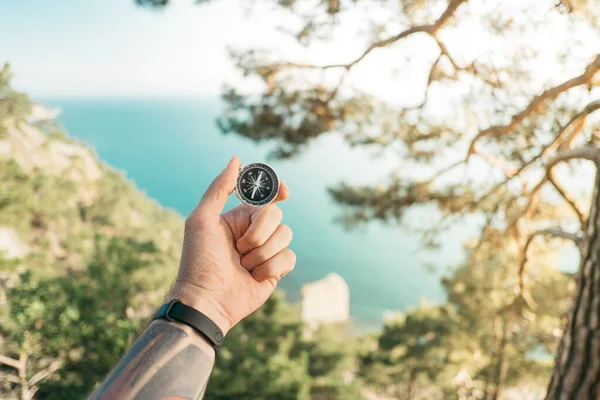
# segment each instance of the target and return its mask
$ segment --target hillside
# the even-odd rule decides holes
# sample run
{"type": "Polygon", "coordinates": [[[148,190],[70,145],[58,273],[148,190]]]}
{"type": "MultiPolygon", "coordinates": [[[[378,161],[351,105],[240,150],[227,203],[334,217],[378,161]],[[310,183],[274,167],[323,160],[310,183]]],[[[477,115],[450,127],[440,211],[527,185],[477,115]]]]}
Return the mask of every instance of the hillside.
{"type": "MultiPolygon", "coordinates": [[[[142,192],[120,172],[99,160],[92,149],[68,136],[55,121],[56,112],[31,103],[26,96],[11,89],[9,72],[5,65],[0,74],[0,399],[79,399],[85,397],[105,376],[144,328],[150,315],[162,300],[177,271],[183,224],[182,216],[164,208],[142,192]]],[[[229,332],[212,375],[206,398],[341,398],[350,400],[358,397],[359,389],[347,374],[356,367],[351,344],[347,343],[328,326],[324,332],[316,331],[314,341],[303,339],[299,307],[287,305],[278,291],[257,311],[229,332]]]]}
{"type": "Polygon", "coordinates": [[[56,112],[31,103],[25,96],[10,89],[6,66],[0,74],[0,362],[0,398],[75,398],[90,390],[130,344],[147,318],[162,300],[177,270],[184,218],[149,198],[120,172],[103,163],[89,147],[69,137],[54,120],[56,112]]]}
{"type": "Polygon", "coordinates": [[[146,278],[162,293],[176,272],[183,226],[181,216],[162,207],[139,190],[119,172],[100,161],[92,150],[65,135],[53,120],[47,119],[49,111],[36,104],[25,119],[5,118],[4,132],[0,140],[0,175],[2,182],[0,197],[0,247],[6,258],[20,260],[17,264],[31,269],[40,274],[54,274],[78,270],[88,263],[94,251],[94,241],[97,236],[110,237],[135,238],[139,241],[152,241],[159,249],[162,257],[145,270],[146,278]]]}

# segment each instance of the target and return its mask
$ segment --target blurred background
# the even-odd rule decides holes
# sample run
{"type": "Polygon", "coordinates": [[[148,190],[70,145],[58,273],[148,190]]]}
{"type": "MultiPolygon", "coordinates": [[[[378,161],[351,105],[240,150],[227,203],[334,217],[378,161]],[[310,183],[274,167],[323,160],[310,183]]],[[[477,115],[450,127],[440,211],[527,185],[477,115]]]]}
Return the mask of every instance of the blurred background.
{"type": "MultiPolygon", "coordinates": [[[[591,332],[598,328],[600,303],[595,170],[600,132],[600,2],[596,0],[314,0],[148,0],[62,1],[47,5],[27,0],[0,4],[0,195],[0,397],[10,399],[77,399],[92,391],[135,339],[162,300],[177,271],[184,217],[191,211],[210,182],[234,154],[246,162],[269,162],[290,188],[291,198],[283,204],[284,222],[293,228],[297,268],[283,279],[274,298],[231,332],[218,361],[205,398],[254,399],[537,399],[568,395],[595,399],[600,381],[599,341],[591,332]]],[[[232,195],[228,208],[239,203],[232,195]]]]}

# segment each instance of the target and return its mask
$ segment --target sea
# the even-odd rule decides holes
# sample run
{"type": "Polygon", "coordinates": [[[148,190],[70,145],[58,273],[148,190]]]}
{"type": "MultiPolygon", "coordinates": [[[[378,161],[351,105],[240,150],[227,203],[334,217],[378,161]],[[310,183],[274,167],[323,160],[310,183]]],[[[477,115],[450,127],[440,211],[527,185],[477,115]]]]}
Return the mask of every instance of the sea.
{"type": "MultiPolygon", "coordinates": [[[[379,328],[386,317],[424,302],[437,303],[445,301],[445,294],[440,284],[440,277],[463,261],[462,235],[448,235],[440,249],[434,251],[423,249],[421,234],[394,222],[375,222],[349,229],[339,222],[346,210],[330,198],[327,188],[342,181],[352,184],[375,184],[384,182],[389,173],[403,166],[400,154],[377,149],[351,148],[338,135],[332,134],[319,138],[292,159],[279,160],[269,157],[275,143],[257,143],[235,134],[222,134],[215,123],[225,107],[218,98],[41,98],[36,101],[62,110],[58,119],[69,134],[93,147],[102,160],[120,170],[142,190],[161,204],[185,216],[194,208],[206,188],[233,155],[239,156],[244,164],[252,162],[266,162],[273,166],[290,190],[290,198],[281,204],[284,214],[284,222],[293,229],[294,237],[291,247],[297,254],[297,267],[279,283],[290,302],[299,302],[301,288],[304,284],[320,279],[333,272],[343,277],[349,286],[351,298],[350,313],[357,329],[364,332],[379,328]]],[[[228,203],[229,208],[239,203],[233,194],[228,203]]]]}

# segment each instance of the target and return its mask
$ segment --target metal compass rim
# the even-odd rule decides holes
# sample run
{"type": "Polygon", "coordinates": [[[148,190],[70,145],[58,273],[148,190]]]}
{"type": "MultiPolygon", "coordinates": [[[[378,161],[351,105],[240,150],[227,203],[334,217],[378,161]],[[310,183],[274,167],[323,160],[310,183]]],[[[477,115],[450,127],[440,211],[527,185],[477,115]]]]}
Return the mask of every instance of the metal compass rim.
{"type": "Polygon", "coordinates": [[[254,162],[246,165],[240,168],[236,181],[236,194],[240,201],[244,204],[251,207],[263,207],[273,202],[278,195],[280,182],[277,174],[273,167],[268,164],[260,162],[254,162]],[[254,168],[263,170],[269,174],[273,182],[273,187],[271,193],[265,198],[259,201],[254,201],[243,194],[241,185],[242,183],[242,178],[245,173],[254,168]]]}

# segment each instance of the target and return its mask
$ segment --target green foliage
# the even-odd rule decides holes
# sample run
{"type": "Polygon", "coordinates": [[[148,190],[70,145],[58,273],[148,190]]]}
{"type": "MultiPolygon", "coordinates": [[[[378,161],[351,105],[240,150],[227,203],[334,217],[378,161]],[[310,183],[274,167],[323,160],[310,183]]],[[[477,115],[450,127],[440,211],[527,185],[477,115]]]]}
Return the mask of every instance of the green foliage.
{"type": "Polygon", "coordinates": [[[30,271],[23,273],[18,282],[7,294],[10,301],[10,312],[6,334],[9,345],[7,350],[17,355],[26,351],[33,371],[40,364],[47,363],[48,358],[62,360],[62,367],[49,379],[40,383],[38,397],[48,399],[83,398],[100,381],[126,351],[140,329],[140,321],[130,318],[129,300],[144,289],[136,275],[138,271],[148,267],[156,253],[156,248],[151,242],[139,243],[133,240],[117,238],[107,239],[98,237],[96,241],[94,255],[86,269],[61,276],[39,280],[35,279],[30,271]]]}
{"type": "Polygon", "coordinates": [[[450,306],[423,306],[400,315],[396,319],[388,321],[377,338],[376,347],[361,356],[361,373],[368,384],[379,392],[394,396],[398,398],[410,398],[409,393],[414,392],[416,385],[432,387],[450,385],[441,378],[443,371],[457,366],[451,365],[457,361],[452,359],[455,352],[460,351],[453,342],[458,336],[456,331],[458,323],[457,315],[450,306]]]}
{"type": "MultiPolygon", "coordinates": [[[[256,78],[264,84],[261,93],[243,93],[231,87],[222,95],[228,107],[218,123],[222,131],[273,144],[275,157],[293,157],[323,135],[341,135],[351,146],[366,146],[402,154],[408,173],[393,173],[382,184],[361,186],[343,182],[329,189],[331,196],[347,210],[343,221],[350,225],[372,221],[401,221],[411,207],[434,206],[443,220],[431,223],[436,234],[445,224],[471,216],[483,221],[477,243],[467,245],[468,260],[443,278],[447,304],[422,305],[386,322],[383,330],[356,341],[347,340],[332,327],[321,327],[310,340],[303,338],[297,312],[276,296],[232,331],[219,358],[208,392],[208,398],[358,399],[364,390],[397,399],[497,399],[508,388],[545,387],[573,287],[571,277],[554,270],[557,254],[551,243],[529,249],[529,263],[522,245],[533,230],[549,223],[575,225],[586,218],[548,170],[548,160],[562,150],[577,146],[597,146],[597,131],[585,125],[595,95],[600,58],[577,42],[598,40],[596,1],[559,1],[556,7],[473,6],[467,1],[412,0],[397,2],[365,0],[299,2],[292,0],[275,0],[275,4],[298,18],[294,38],[303,45],[331,37],[332,31],[352,9],[373,8],[380,16],[376,22],[365,13],[369,29],[354,59],[327,64],[282,60],[276,55],[255,49],[232,52],[233,61],[245,77],[256,78]],[[392,67],[406,68],[419,57],[421,76],[404,76],[405,81],[424,82],[411,104],[389,104],[346,83],[374,50],[406,53],[406,61],[392,67]],[[525,40],[553,21],[587,36],[552,44],[556,51],[540,55],[538,43],[525,40]],[[474,21],[494,43],[494,54],[482,53],[476,58],[458,52],[465,44],[455,38],[468,37],[474,21]],[[548,57],[578,61],[578,67],[540,83],[537,69],[548,57]],[[419,35],[430,41],[432,51],[420,46],[400,46],[419,35]]],[[[2,334],[15,337],[13,352],[36,348],[39,368],[46,368],[51,359],[65,360],[65,367],[42,387],[42,393],[84,393],[109,367],[112,359],[91,343],[95,332],[74,332],[82,309],[91,311],[85,324],[101,323],[102,311],[93,310],[88,297],[66,278],[75,276],[89,292],[112,289],[116,295],[103,297],[112,319],[117,322],[112,342],[100,338],[98,346],[120,352],[126,348],[142,317],[124,318],[123,310],[157,303],[173,270],[180,242],[159,240],[159,230],[178,238],[182,223],[142,197],[120,175],[104,167],[104,179],[92,186],[97,195],[93,202],[83,201],[70,179],[23,171],[12,161],[1,164],[0,223],[12,226],[35,248],[24,264],[2,264],[11,274],[27,266],[8,301],[15,324],[25,324],[20,337],[14,329],[2,334]],[[120,249],[142,245],[129,239],[159,244],[161,249],[136,249],[140,255],[151,253],[151,261],[130,270],[120,249]],[[68,346],[52,342],[51,322],[66,317],[68,346]],[[74,367],[78,352],[90,352],[89,373],[74,367]],[[99,264],[124,270],[91,282],[99,264]],[[52,235],[57,236],[65,256],[51,250],[52,235]],[[141,225],[130,217],[134,211],[146,219],[141,225]],[[113,278],[123,275],[136,292],[113,278]]],[[[26,98],[10,91],[6,66],[0,80],[0,118],[24,118],[26,98]]],[[[169,0],[136,0],[137,4],[163,8],[169,0]]]]}
{"type": "MultiPolygon", "coordinates": [[[[120,173],[103,164],[91,153],[51,123],[47,134],[28,124],[21,125],[33,129],[47,140],[33,151],[42,161],[55,143],[85,150],[101,171],[101,178],[88,180],[76,158],[64,174],[53,172],[53,168],[30,168],[21,161],[32,154],[17,154],[0,162],[0,226],[11,228],[28,247],[28,253],[23,257],[9,260],[0,255],[0,354],[15,359],[26,358],[26,376],[30,390],[36,391],[36,398],[51,399],[82,398],[96,386],[116,363],[144,327],[149,316],[160,303],[175,275],[180,249],[183,224],[182,218],[148,199],[120,173]]],[[[337,379],[352,368],[351,355],[342,351],[345,342],[309,341],[304,339],[298,308],[285,303],[281,294],[277,292],[264,306],[237,326],[228,334],[225,348],[221,351],[210,384],[207,398],[307,399],[326,390],[329,398],[355,399],[356,389],[337,379]]],[[[19,382],[0,380],[0,397],[9,399],[18,398],[19,382]]],[[[14,369],[0,364],[1,376],[16,376],[14,369]]],[[[13,129],[11,140],[26,140],[25,134],[19,129],[13,129]]],[[[14,117],[11,113],[3,122],[14,117]]]]}
{"type": "Polygon", "coordinates": [[[308,356],[302,348],[302,328],[297,312],[284,303],[281,295],[277,292],[259,309],[249,317],[239,323],[227,336],[225,347],[220,353],[207,390],[206,399],[233,398],[280,399],[307,399],[312,378],[308,375],[308,356]]]}
{"type": "MultiPolygon", "coordinates": [[[[568,287],[569,278],[544,263],[536,265],[536,281],[532,289],[539,303],[534,313],[511,291],[509,284],[511,275],[506,266],[515,262],[509,253],[497,253],[488,245],[482,245],[468,262],[453,271],[442,281],[449,301],[441,306],[424,304],[387,321],[381,333],[365,338],[365,345],[360,353],[360,374],[366,385],[378,393],[400,399],[429,398],[457,399],[461,398],[476,399],[489,398],[507,388],[532,388],[542,394],[553,365],[553,355],[557,347],[562,315],[568,311],[568,297],[562,298],[553,294],[568,287]]],[[[544,249],[546,258],[556,257],[555,253],[544,249]]],[[[543,250],[537,247],[536,254],[543,250]]]]}
{"type": "Polygon", "coordinates": [[[353,348],[354,342],[352,338],[343,334],[344,327],[333,325],[323,325],[308,338],[304,337],[305,328],[300,320],[300,314],[297,307],[286,304],[281,293],[276,292],[264,305],[229,332],[224,348],[220,353],[207,390],[206,399],[237,398],[268,399],[308,399],[349,400],[361,398],[359,394],[360,386],[350,378],[356,368],[353,348]]]}
{"type": "MultiPolygon", "coordinates": [[[[31,108],[31,104],[27,96],[21,93],[14,91],[10,86],[10,82],[12,77],[9,64],[6,62],[0,71],[0,121],[4,121],[8,117],[14,118],[16,120],[21,120],[28,114],[31,108]]],[[[0,139],[6,135],[4,124],[0,123],[0,139]]]]}
{"type": "MultiPolygon", "coordinates": [[[[448,293],[448,304],[432,308],[424,307],[408,312],[402,321],[388,324],[376,340],[376,349],[364,356],[360,373],[368,385],[394,398],[498,398],[507,387],[545,387],[552,364],[573,284],[571,278],[556,271],[556,260],[546,256],[555,251],[550,240],[545,242],[546,253],[528,246],[538,229],[555,225],[572,227],[585,241],[590,233],[580,202],[589,196],[575,196],[568,191],[584,187],[581,180],[575,186],[566,171],[554,165],[569,160],[582,171],[574,159],[598,158],[598,131],[594,121],[600,106],[596,96],[600,80],[600,53],[582,44],[600,40],[597,14],[599,1],[522,2],[515,8],[493,2],[476,3],[468,0],[412,0],[399,2],[365,1],[325,1],[306,8],[293,1],[280,4],[283,12],[290,12],[297,18],[288,26],[303,27],[295,39],[304,46],[312,40],[361,43],[352,59],[323,61],[323,46],[303,54],[302,61],[282,57],[261,47],[232,52],[232,60],[242,76],[264,84],[258,92],[245,93],[236,88],[227,88],[222,97],[228,105],[219,123],[222,130],[258,141],[271,141],[274,156],[291,158],[325,135],[340,135],[352,146],[364,146],[402,155],[402,171],[393,170],[387,180],[362,186],[342,181],[328,191],[345,212],[339,219],[348,226],[375,221],[405,222],[407,214],[414,209],[430,211],[429,226],[420,228],[426,245],[435,245],[440,232],[453,224],[477,221],[481,229],[475,245],[468,245],[468,262],[454,271],[443,282],[448,293]],[[399,95],[391,103],[363,93],[380,92],[360,66],[387,74],[383,60],[390,60],[389,70],[398,71],[397,92],[410,89],[410,96],[399,95]],[[541,52],[538,39],[560,24],[573,46],[554,41],[541,52]],[[493,44],[493,51],[465,51],[471,38],[474,20],[481,37],[493,44]],[[340,27],[349,13],[354,16],[344,28],[371,27],[359,40],[340,27]],[[540,65],[547,67],[548,75],[540,76],[540,65]],[[547,66],[550,53],[555,65],[547,66]]],[[[590,192],[593,175],[578,174],[590,192]]],[[[573,324],[573,329],[594,329],[573,324]]]]}
{"type": "MultiPolygon", "coordinates": [[[[130,344],[149,315],[162,300],[176,272],[181,243],[183,219],[145,196],[119,173],[102,164],[89,149],[58,132],[56,124],[45,125],[45,132],[25,121],[30,109],[14,99],[26,100],[10,88],[6,66],[2,74],[2,85],[0,105],[2,127],[10,126],[11,157],[0,159],[0,226],[11,230],[28,249],[23,257],[9,260],[0,255],[0,353],[15,360],[26,356],[26,374],[39,398],[81,398],[93,388],[114,365],[130,344]],[[51,162],[58,156],[52,153],[54,146],[70,146],[79,156],[69,158],[70,165],[60,173],[51,162]],[[45,139],[44,143],[25,147],[30,133],[45,139]],[[91,162],[101,175],[92,180],[85,172],[91,162]],[[33,158],[45,163],[41,169],[27,161],[33,158]],[[84,162],[79,162],[79,157],[88,157],[84,162]]],[[[20,389],[15,383],[2,381],[0,385],[0,398],[12,398],[13,392],[20,389]]],[[[16,370],[2,365],[0,373],[14,376],[16,370]]]]}
{"type": "Polygon", "coordinates": [[[310,335],[306,342],[305,347],[309,357],[309,373],[314,378],[310,393],[313,400],[345,400],[362,399],[361,393],[362,385],[356,375],[359,366],[357,360],[357,343],[353,335],[348,329],[347,323],[332,323],[319,325],[310,335]]]}

